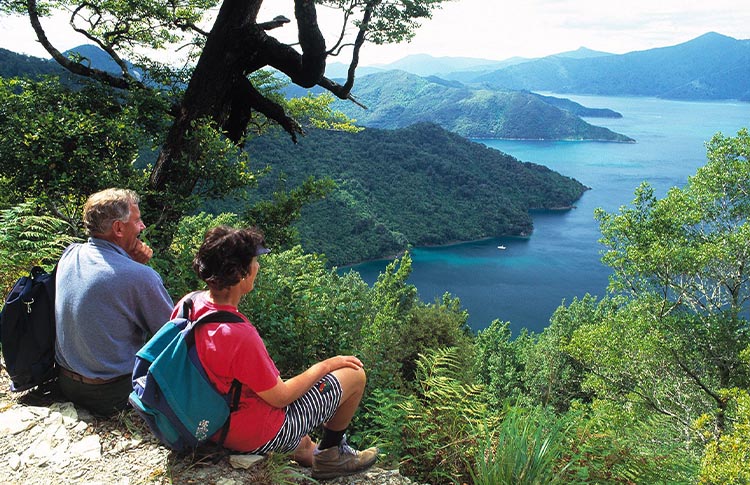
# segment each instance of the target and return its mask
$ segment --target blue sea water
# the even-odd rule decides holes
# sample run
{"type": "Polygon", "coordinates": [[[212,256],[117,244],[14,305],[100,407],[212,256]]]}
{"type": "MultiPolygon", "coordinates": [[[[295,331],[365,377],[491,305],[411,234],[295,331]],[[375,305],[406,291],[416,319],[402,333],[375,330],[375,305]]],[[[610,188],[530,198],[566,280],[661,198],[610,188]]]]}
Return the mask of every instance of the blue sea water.
{"type": "MultiPolygon", "coordinates": [[[[460,299],[462,306],[469,311],[469,323],[474,330],[484,329],[494,319],[510,321],[514,336],[523,328],[538,332],[548,325],[551,315],[561,303],[589,294],[604,296],[611,270],[600,262],[602,247],[599,243],[600,231],[592,215],[597,207],[612,212],[631,202],[638,185],[645,180],[654,187],[657,197],[662,197],[670,187],[683,185],[706,160],[705,144],[717,132],[733,137],[741,127],[750,127],[750,104],[737,102],[694,102],[672,101],[653,98],[563,95],[588,107],[613,109],[624,116],[619,119],[587,119],[590,123],[606,127],[635,139],[635,145],[598,142],[475,140],[509,154],[523,161],[538,163],[578,180],[590,188],[576,203],[576,209],[560,212],[541,211],[533,213],[534,233],[528,238],[507,237],[463,243],[449,246],[412,249],[413,265],[409,283],[416,285],[421,300],[429,302],[447,292],[460,299]]],[[[390,261],[373,261],[347,268],[357,270],[368,283],[372,283],[390,261]]]]}

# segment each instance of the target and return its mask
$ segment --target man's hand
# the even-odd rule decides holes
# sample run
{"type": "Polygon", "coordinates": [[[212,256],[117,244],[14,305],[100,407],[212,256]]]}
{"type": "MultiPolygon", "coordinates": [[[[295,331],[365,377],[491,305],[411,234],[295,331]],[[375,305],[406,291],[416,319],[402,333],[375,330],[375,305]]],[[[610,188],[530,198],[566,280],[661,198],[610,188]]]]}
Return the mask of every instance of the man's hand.
{"type": "Polygon", "coordinates": [[[153,255],[153,250],[146,244],[140,240],[136,240],[136,244],[128,253],[131,258],[135,261],[140,263],[145,264],[149,262],[153,255]]]}

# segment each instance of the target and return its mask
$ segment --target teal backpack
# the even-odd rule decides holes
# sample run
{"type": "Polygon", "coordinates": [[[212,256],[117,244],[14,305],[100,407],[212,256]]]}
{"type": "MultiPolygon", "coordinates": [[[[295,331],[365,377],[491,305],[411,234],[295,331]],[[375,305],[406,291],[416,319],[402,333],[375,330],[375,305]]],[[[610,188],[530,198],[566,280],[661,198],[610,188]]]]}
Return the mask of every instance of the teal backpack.
{"type": "Polygon", "coordinates": [[[231,412],[237,409],[240,397],[241,383],[235,379],[228,394],[220,394],[208,378],[198,357],[195,345],[194,330],[202,324],[212,322],[238,323],[245,321],[236,314],[224,311],[210,312],[194,322],[189,319],[192,308],[192,298],[187,298],[178,317],[167,322],[137,353],[132,377],[134,390],[129,397],[130,404],[146,422],[151,430],[164,445],[177,452],[188,451],[205,442],[216,433],[221,431],[217,444],[222,446],[228,431],[231,412]]]}

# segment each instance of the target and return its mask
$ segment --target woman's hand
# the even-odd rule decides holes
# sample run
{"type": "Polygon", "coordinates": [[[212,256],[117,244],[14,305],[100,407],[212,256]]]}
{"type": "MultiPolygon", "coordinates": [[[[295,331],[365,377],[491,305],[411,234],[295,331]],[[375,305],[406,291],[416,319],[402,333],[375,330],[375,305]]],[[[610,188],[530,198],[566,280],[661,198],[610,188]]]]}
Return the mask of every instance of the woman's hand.
{"type": "Polygon", "coordinates": [[[348,367],[357,370],[363,369],[363,364],[357,357],[353,356],[343,356],[339,355],[325,360],[321,363],[326,370],[325,374],[329,373],[338,369],[344,368],[348,367]]]}
{"type": "Polygon", "coordinates": [[[351,356],[336,356],[317,363],[312,366],[304,372],[288,380],[284,381],[279,377],[276,385],[272,388],[266,391],[258,392],[258,396],[266,402],[274,407],[281,408],[286,406],[301,396],[306,392],[325,375],[338,369],[347,368],[351,368],[357,370],[363,369],[363,364],[357,357],[351,356]]]}

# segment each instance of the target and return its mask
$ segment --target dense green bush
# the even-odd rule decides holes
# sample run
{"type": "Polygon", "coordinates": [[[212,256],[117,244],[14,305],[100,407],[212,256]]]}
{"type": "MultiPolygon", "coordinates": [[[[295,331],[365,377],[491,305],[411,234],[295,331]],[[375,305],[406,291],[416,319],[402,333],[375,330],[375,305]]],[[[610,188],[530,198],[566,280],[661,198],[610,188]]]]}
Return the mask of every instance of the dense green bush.
{"type": "Polygon", "coordinates": [[[521,360],[522,354],[520,350],[527,342],[527,338],[525,334],[514,340],[511,338],[510,323],[495,320],[485,329],[478,332],[475,343],[475,351],[474,370],[478,379],[484,386],[484,398],[494,410],[500,410],[508,400],[518,400],[523,394],[523,387],[522,383],[524,364],[521,360]]]}
{"type": "Polygon", "coordinates": [[[557,417],[539,408],[526,409],[519,407],[508,407],[497,425],[477,429],[478,445],[469,470],[473,483],[477,485],[488,485],[507,484],[522,485],[553,484],[565,483],[564,474],[570,463],[560,464],[564,457],[569,456],[565,434],[566,420],[557,417]]]}
{"type": "MultiPolygon", "coordinates": [[[[401,421],[402,427],[401,445],[397,451],[400,458],[400,467],[403,473],[423,483],[439,484],[462,483],[469,480],[473,453],[480,438],[476,433],[489,419],[487,410],[479,398],[482,391],[481,386],[465,383],[466,379],[457,348],[430,349],[417,361],[416,390],[414,394],[403,395],[399,406],[405,413],[405,419],[401,421]]],[[[397,412],[393,417],[401,418],[397,412]]],[[[391,428],[392,424],[385,427],[391,428]]]]}
{"type": "Polygon", "coordinates": [[[298,246],[287,251],[277,254],[273,252],[260,258],[260,268],[254,291],[246,296],[240,307],[258,329],[270,353],[285,379],[301,372],[317,361],[340,354],[354,354],[362,337],[363,328],[371,323],[373,310],[370,301],[369,288],[357,273],[341,276],[326,267],[325,260],[319,256],[306,254],[298,246]]]}

